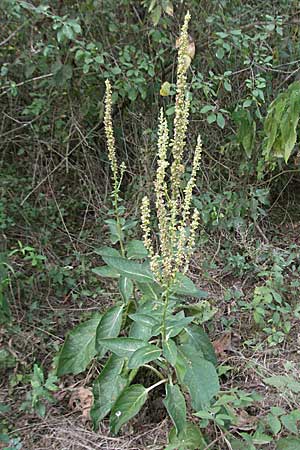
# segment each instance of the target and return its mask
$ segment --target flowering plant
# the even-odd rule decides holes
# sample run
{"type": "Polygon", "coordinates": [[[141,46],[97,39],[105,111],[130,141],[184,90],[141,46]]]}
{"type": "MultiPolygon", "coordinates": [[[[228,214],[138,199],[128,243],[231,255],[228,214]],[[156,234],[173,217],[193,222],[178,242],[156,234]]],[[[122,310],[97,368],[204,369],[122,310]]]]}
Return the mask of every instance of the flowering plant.
{"type": "Polygon", "coordinates": [[[188,24],[191,16],[187,13],[180,35],[178,53],[177,84],[173,138],[171,138],[167,121],[162,110],[159,119],[158,135],[157,170],[154,184],[155,208],[158,226],[157,247],[153,245],[151,221],[150,198],[144,197],[141,208],[141,225],[144,241],[126,240],[126,230],[137,224],[128,223],[123,216],[124,209],[121,205],[120,188],[125,167],[123,163],[118,166],[112,122],[111,84],[106,81],[105,116],[104,123],[113,184],[112,200],[115,219],[108,219],[112,244],[117,244],[119,248],[105,247],[98,251],[106,265],[92,270],[97,274],[118,279],[121,300],[103,314],[95,316],[87,322],[81,324],[69,334],[59,356],[58,375],[82,372],[95,356],[101,361],[107,355],[104,366],[93,387],[94,400],[91,415],[95,427],[110,413],[110,430],[116,434],[123,425],[138,413],[149,397],[149,392],[165,386],[164,405],[174,425],[174,429],[170,434],[170,448],[204,448],[205,442],[199,428],[195,424],[187,422],[186,395],[190,396],[192,408],[196,412],[207,407],[219,390],[218,376],[215,368],[216,358],[213,348],[195,312],[195,305],[190,309],[186,297],[205,298],[207,294],[197,288],[186,274],[195,244],[196,233],[199,221],[199,212],[191,209],[192,195],[201,158],[201,140],[199,136],[195,149],[191,176],[182,192],[181,188],[185,169],[183,162],[190,102],[187,96],[187,72],[190,61],[188,53],[188,24]],[[140,368],[151,372],[154,378],[153,383],[146,387],[138,381],[140,368]],[[192,435],[195,442],[187,446],[187,439],[192,435]]]}

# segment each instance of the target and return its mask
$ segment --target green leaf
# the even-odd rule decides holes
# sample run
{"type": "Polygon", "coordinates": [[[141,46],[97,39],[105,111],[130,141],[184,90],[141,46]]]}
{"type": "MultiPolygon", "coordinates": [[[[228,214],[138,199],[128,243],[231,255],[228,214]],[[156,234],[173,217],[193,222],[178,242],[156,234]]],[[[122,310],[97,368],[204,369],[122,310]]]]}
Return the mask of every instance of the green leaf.
{"type": "Polygon", "coordinates": [[[119,280],[119,289],[124,302],[127,303],[132,296],[133,294],[133,284],[132,280],[126,277],[122,276],[121,276],[119,280]]]}
{"type": "Polygon", "coordinates": [[[285,438],[282,438],[277,441],[276,446],[276,450],[300,450],[300,439],[298,438],[289,437],[285,438]]]}
{"type": "Polygon", "coordinates": [[[136,313],[132,313],[134,314],[129,314],[129,317],[134,321],[144,325],[147,326],[151,327],[157,324],[158,322],[154,317],[149,315],[150,314],[136,313]]]}
{"type": "Polygon", "coordinates": [[[75,375],[84,371],[96,354],[95,342],[96,340],[96,331],[102,316],[98,315],[85,322],[80,324],[71,331],[67,337],[59,354],[58,360],[57,375],[60,376],[70,373],[75,375]]]}
{"type": "Polygon", "coordinates": [[[94,253],[95,253],[101,256],[121,257],[121,256],[118,250],[114,248],[106,246],[107,247],[97,248],[94,249],[94,253]]]}
{"type": "Polygon", "coordinates": [[[171,339],[166,339],[168,340],[164,341],[162,346],[163,348],[163,355],[169,363],[173,366],[175,366],[177,358],[177,348],[175,342],[171,339]]]}
{"type": "Polygon", "coordinates": [[[101,254],[103,260],[111,267],[116,270],[122,275],[129,278],[137,281],[141,283],[148,283],[153,281],[153,275],[149,269],[149,265],[145,263],[141,264],[131,260],[125,258],[119,257],[112,257],[101,254]]]}
{"type": "Polygon", "coordinates": [[[245,109],[241,109],[233,113],[233,118],[235,122],[238,126],[237,136],[237,140],[243,147],[245,151],[248,158],[251,158],[252,153],[255,142],[256,128],[256,123],[253,119],[249,111],[246,111],[245,109]]]}
{"type": "Polygon", "coordinates": [[[200,351],[205,359],[206,359],[215,365],[217,364],[217,359],[214,348],[208,336],[200,326],[194,325],[188,325],[185,329],[185,334],[181,336],[181,342],[190,344],[194,347],[196,351],[200,351]]]}
{"type": "Polygon", "coordinates": [[[175,282],[173,286],[172,287],[172,291],[176,294],[186,296],[191,296],[199,298],[206,298],[208,297],[208,293],[202,290],[199,290],[189,278],[185,275],[181,273],[177,273],[175,282]]]}
{"type": "Polygon", "coordinates": [[[281,390],[290,390],[295,393],[299,393],[300,391],[300,383],[294,380],[292,377],[288,376],[280,375],[276,375],[278,376],[274,376],[263,379],[263,382],[267,384],[275,387],[281,390]]]}
{"type": "Polygon", "coordinates": [[[170,320],[166,320],[166,334],[168,338],[174,337],[178,335],[184,328],[185,327],[193,321],[193,316],[178,318],[175,315],[175,318],[170,320]]]}
{"type": "Polygon", "coordinates": [[[175,427],[170,430],[169,437],[169,445],[164,450],[205,450],[207,444],[198,426],[192,423],[187,423],[184,431],[182,431],[177,437],[175,427]]]}
{"type": "Polygon", "coordinates": [[[206,105],[202,107],[200,111],[200,113],[204,114],[208,112],[213,110],[214,108],[214,106],[212,105],[206,105]]]}
{"type": "Polygon", "coordinates": [[[220,387],[217,373],[214,365],[210,362],[202,358],[196,358],[192,355],[189,361],[184,378],[184,382],[188,388],[190,393],[193,407],[196,411],[204,409],[209,406],[210,403],[213,398],[219,391],[220,387]]]}
{"type": "Polygon", "coordinates": [[[113,405],[127,384],[127,380],[120,375],[124,364],[124,360],[114,355],[111,355],[97,379],[95,381],[93,387],[94,402],[91,411],[91,418],[93,422],[94,428],[96,428],[98,424],[110,411],[113,405]]]}
{"type": "Polygon", "coordinates": [[[221,60],[222,59],[224,58],[225,52],[223,48],[221,47],[219,47],[216,52],[216,57],[221,60]]]}
{"type": "Polygon", "coordinates": [[[223,129],[225,125],[225,121],[224,116],[220,113],[218,113],[217,116],[217,123],[220,128],[223,129]]]}
{"type": "Polygon", "coordinates": [[[161,85],[160,91],[160,95],[164,97],[164,96],[168,96],[170,93],[171,84],[167,81],[165,82],[161,85]]]}
{"type": "Polygon", "coordinates": [[[136,385],[132,385],[125,389],[118,398],[113,407],[111,412],[110,421],[110,428],[111,432],[115,434],[119,431],[122,426],[138,413],[146,401],[148,396],[147,390],[142,385],[138,384],[136,385]]]}
{"type": "Polygon", "coordinates": [[[149,255],[145,247],[143,242],[139,240],[131,240],[126,246],[126,253],[128,258],[131,259],[140,259],[145,258],[149,255]]]}
{"type": "Polygon", "coordinates": [[[291,432],[295,434],[299,433],[298,432],[297,421],[297,417],[294,416],[293,413],[290,413],[290,414],[282,416],[281,417],[280,419],[283,425],[291,432]]]}
{"type": "Polygon", "coordinates": [[[97,267],[92,269],[92,272],[102,277],[117,278],[121,277],[120,276],[118,272],[118,271],[115,270],[108,266],[100,266],[102,267],[97,267]]]}
{"type": "Polygon", "coordinates": [[[207,118],[207,122],[210,124],[215,122],[217,117],[216,114],[212,113],[210,114],[209,114],[207,118]]]}
{"type": "Polygon", "coordinates": [[[147,341],[153,336],[152,331],[152,326],[146,325],[143,323],[138,322],[134,321],[131,325],[129,335],[129,337],[139,339],[145,341],[147,341]]]}
{"type": "Polygon", "coordinates": [[[136,350],[131,356],[128,362],[128,368],[131,369],[135,369],[158,358],[161,354],[161,349],[160,349],[154,345],[149,344],[136,350]]]}
{"type": "Polygon", "coordinates": [[[61,87],[65,85],[67,81],[71,79],[73,74],[72,66],[69,64],[64,65],[60,62],[57,62],[52,65],[53,79],[56,85],[61,87]]]}
{"type": "Polygon", "coordinates": [[[275,416],[272,414],[268,414],[267,417],[267,422],[273,434],[276,435],[280,432],[281,428],[281,423],[279,419],[275,416]]]}
{"type": "Polygon", "coordinates": [[[145,341],[138,339],[126,337],[121,337],[119,338],[108,338],[99,340],[99,344],[106,348],[120,357],[125,357],[129,358],[135,351],[147,344],[145,341]]]}
{"type": "Polygon", "coordinates": [[[166,397],[163,402],[175,426],[177,434],[178,434],[184,431],[186,426],[186,406],[184,397],[178,385],[166,384],[166,397]]]}
{"type": "Polygon", "coordinates": [[[151,13],[151,18],[154,26],[156,26],[158,23],[161,17],[162,11],[162,9],[160,5],[157,5],[153,10],[151,13]]]}
{"type": "Polygon", "coordinates": [[[122,323],[122,316],[124,305],[122,305],[113,307],[106,312],[103,316],[97,328],[96,335],[96,349],[101,358],[105,354],[106,350],[100,343],[102,339],[111,338],[117,337],[119,335],[122,323]]]}

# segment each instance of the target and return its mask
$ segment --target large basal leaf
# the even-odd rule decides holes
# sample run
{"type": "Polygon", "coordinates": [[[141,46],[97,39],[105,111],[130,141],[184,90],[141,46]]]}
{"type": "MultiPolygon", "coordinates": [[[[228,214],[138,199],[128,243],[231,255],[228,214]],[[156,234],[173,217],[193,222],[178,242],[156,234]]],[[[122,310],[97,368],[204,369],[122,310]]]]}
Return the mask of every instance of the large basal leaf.
{"type": "Polygon", "coordinates": [[[100,341],[105,338],[117,337],[120,331],[122,322],[122,316],[124,305],[119,305],[121,306],[116,306],[108,310],[103,316],[97,328],[96,335],[96,349],[102,357],[105,353],[105,350],[101,344],[100,341]]]}
{"type": "Polygon", "coordinates": [[[175,427],[170,430],[169,437],[169,445],[164,450],[204,450],[207,448],[207,444],[198,426],[192,423],[187,423],[185,429],[177,436],[175,427]]]}
{"type": "Polygon", "coordinates": [[[173,366],[175,366],[177,359],[177,348],[175,342],[171,339],[166,339],[168,340],[164,341],[162,346],[163,350],[163,355],[169,363],[173,366]]]}
{"type": "Polygon", "coordinates": [[[158,301],[159,301],[161,296],[161,292],[162,292],[160,287],[157,283],[153,282],[148,282],[150,283],[138,283],[138,287],[139,289],[143,294],[143,298],[145,301],[150,300],[151,302],[158,301]]]}
{"type": "Polygon", "coordinates": [[[93,318],[79,325],[72,330],[66,338],[65,342],[60,352],[58,360],[57,375],[60,376],[70,373],[75,375],[84,371],[96,354],[95,342],[96,340],[96,331],[101,319],[102,315],[95,315],[93,318]]]}
{"type": "Polygon", "coordinates": [[[153,275],[149,269],[149,265],[145,263],[141,264],[131,260],[124,258],[120,257],[116,257],[106,256],[105,253],[102,257],[106,264],[107,264],[111,267],[116,270],[122,275],[131,279],[137,281],[141,283],[148,283],[153,281],[153,275]]]}
{"type": "Polygon", "coordinates": [[[129,314],[129,317],[134,321],[144,325],[147,326],[151,327],[157,324],[158,321],[154,317],[149,314],[137,313],[132,313],[134,314],[129,314]]]}
{"type": "Polygon", "coordinates": [[[129,358],[135,351],[147,344],[145,341],[138,339],[127,337],[121,337],[117,338],[108,338],[99,340],[99,345],[104,347],[112,352],[122,358],[125,357],[129,358]]]}
{"type": "Polygon", "coordinates": [[[213,398],[219,391],[220,387],[217,373],[214,365],[210,362],[202,358],[192,356],[189,361],[184,378],[184,382],[190,393],[193,408],[197,411],[204,409],[208,406],[213,398]]]}
{"type": "Polygon", "coordinates": [[[141,259],[147,257],[148,253],[144,245],[143,241],[137,240],[131,240],[126,246],[126,254],[129,259],[141,259]]]}
{"type": "Polygon", "coordinates": [[[163,402],[175,426],[177,434],[185,430],[186,424],[186,406],[184,397],[178,385],[166,384],[166,396],[163,402]]]}
{"type": "Polygon", "coordinates": [[[200,326],[194,325],[188,325],[185,329],[185,333],[182,335],[180,337],[181,342],[191,344],[195,349],[197,351],[201,352],[204,358],[211,362],[215,365],[217,364],[217,360],[214,348],[208,336],[200,326]]]}
{"type": "Polygon", "coordinates": [[[146,389],[142,385],[136,384],[138,385],[132,385],[125,389],[121,394],[115,403],[112,409],[110,419],[110,426],[111,432],[115,434],[119,431],[121,427],[138,413],[146,401],[148,394],[146,389]]]}
{"type": "Polygon", "coordinates": [[[133,284],[132,280],[126,277],[122,276],[121,276],[119,280],[119,289],[124,302],[127,303],[132,296],[133,294],[133,284]]]}
{"type": "Polygon", "coordinates": [[[152,326],[149,326],[139,322],[132,322],[129,333],[129,337],[139,339],[147,342],[153,335],[152,334],[152,326]]]}
{"type": "Polygon", "coordinates": [[[167,320],[166,325],[166,334],[168,338],[174,337],[178,335],[186,326],[192,322],[194,318],[190,316],[191,317],[186,317],[176,318],[169,320],[167,320]]]}
{"type": "Polygon", "coordinates": [[[121,255],[118,250],[112,247],[105,246],[105,247],[94,249],[94,253],[95,253],[101,256],[121,257],[121,255]]]}
{"type": "Polygon", "coordinates": [[[172,290],[174,293],[178,295],[189,296],[200,298],[207,298],[209,294],[205,291],[198,289],[190,279],[185,275],[181,273],[177,273],[175,282],[173,286],[172,285],[172,290]]]}
{"type": "Polygon", "coordinates": [[[139,367],[156,359],[160,356],[162,351],[157,347],[154,345],[148,344],[136,350],[131,356],[128,362],[128,368],[130,369],[134,369],[139,367]]]}
{"type": "Polygon", "coordinates": [[[100,267],[96,267],[92,269],[92,272],[102,277],[115,278],[119,278],[120,276],[120,274],[114,269],[108,266],[102,266],[100,267]]]}
{"type": "Polygon", "coordinates": [[[110,411],[113,405],[127,384],[127,379],[120,375],[124,364],[124,360],[114,355],[111,355],[97,379],[95,381],[93,387],[94,402],[90,414],[95,430],[99,423],[110,411]]]}

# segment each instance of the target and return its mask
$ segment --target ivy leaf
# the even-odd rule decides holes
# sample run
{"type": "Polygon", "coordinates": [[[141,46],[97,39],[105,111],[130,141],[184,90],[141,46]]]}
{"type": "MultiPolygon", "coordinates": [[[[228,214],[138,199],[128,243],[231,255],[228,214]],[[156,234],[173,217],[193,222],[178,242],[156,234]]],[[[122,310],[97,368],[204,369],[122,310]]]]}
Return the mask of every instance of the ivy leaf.
{"type": "Polygon", "coordinates": [[[124,364],[124,360],[114,355],[111,355],[97,379],[95,381],[93,387],[94,402],[90,413],[95,430],[100,421],[109,413],[116,400],[126,386],[128,380],[120,375],[124,364]]]}
{"type": "Polygon", "coordinates": [[[166,384],[166,397],[163,402],[175,426],[177,434],[185,430],[186,424],[186,406],[184,397],[178,385],[174,385],[166,384]]]}
{"type": "Polygon", "coordinates": [[[147,345],[142,347],[136,350],[131,356],[128,362],[128,368],[131,369],[135,369],[141,366],[158,358],[161,354],[161,349],[160,349],[154,345],[149,344],[147,345]]]}
{"type": "Polygon", "coordinates": [[[111,432],[115,434],[119,431],[122,426],[138,413],[146,401],[148,396],[147,388],[146,390],[144,386],[138,384],[132,385],[125,389],[118,398],[113,407],[111,412],[110,421],[110,428],[111,432]]]}
{"type": "Polygon", "coordinates": [[[95,341],[96,343],[96,331],[101,319],[102,315],[98,315],[85,322],[80,324],[71,331],[67,337],[60,352],[58,359],[57,375],[60,376],[70,373],[75,375],[84,371],[96,354],[95,341]]]}
{"type": "Polygon", "coordinates": [[[103,338],[113,338],[117,336],[120,332],[122,321],[122,316],[124,305],[120,305],[122,306],[117,306],[113,307],[106,312],[103,316],[97,328],[96,335],[96,349],[102,357],[106,351],[101,344],[103,338]]]}

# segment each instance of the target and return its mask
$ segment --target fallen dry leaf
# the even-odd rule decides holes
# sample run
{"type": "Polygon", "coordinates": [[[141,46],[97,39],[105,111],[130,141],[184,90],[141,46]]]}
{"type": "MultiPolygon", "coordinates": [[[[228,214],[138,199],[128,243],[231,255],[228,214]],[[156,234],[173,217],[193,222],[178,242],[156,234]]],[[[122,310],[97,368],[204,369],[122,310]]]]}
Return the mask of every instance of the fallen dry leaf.
{"type": "Polygon", "coordinates": [[[218,356],[223,357],[225,356],[225,352],[232,349],[231,340],[231,333],[226,333],[218,339],[212,342],[213,348],[214,346],[215,351],[218,356]]]}
{"type": "Polygon", "coordinates": [[[237,418],[238,419],[236,427],[240,430],[245,430],[243,431],[254,429],[256,428],[256,424],[257,418],[253,416],[250,416],[245,410],[241,410],[238,415],[237,418]]]}
{"type": "Polygon", "coordinates": [[[89,420],[90,418],[90,412],[93,402],[93,395],[92,393],[89,389],[81,387],[77,389],[76,388],[72,394],[69,401],[69,407],[74,410],[77,411],[81,411],[82,415],[82,421],[85,422],[89,420]]]}

